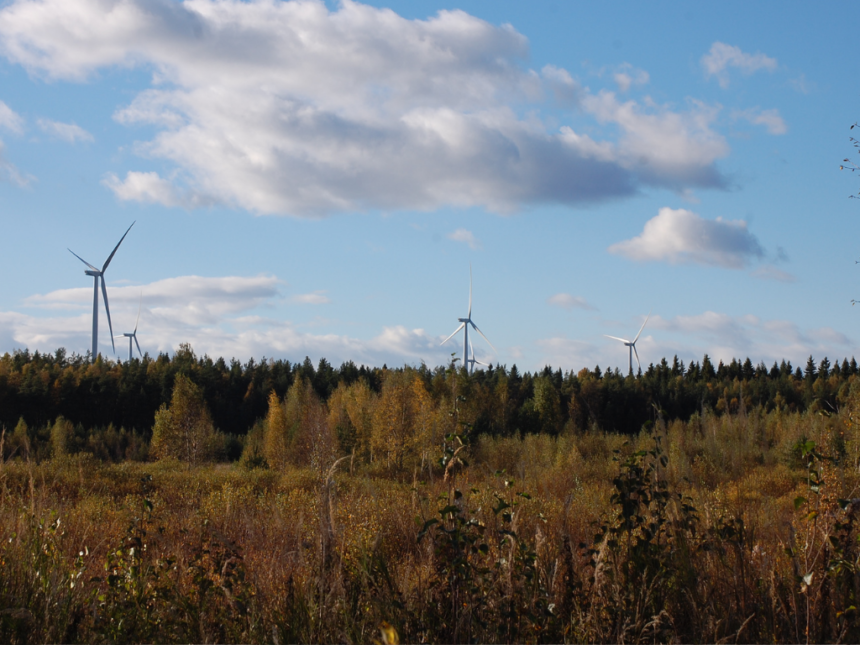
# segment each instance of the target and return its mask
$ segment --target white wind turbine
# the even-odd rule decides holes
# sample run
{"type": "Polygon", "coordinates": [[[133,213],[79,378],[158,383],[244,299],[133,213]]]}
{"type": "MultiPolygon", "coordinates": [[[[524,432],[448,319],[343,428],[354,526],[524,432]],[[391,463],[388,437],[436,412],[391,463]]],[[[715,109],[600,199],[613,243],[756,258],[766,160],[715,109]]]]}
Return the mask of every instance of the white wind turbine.
{"type": "MultiPolygon", "coordinates": [[[[142,299],[142,292],[141,295],[141,299],[139,304],[139,308],[138,315],[135,327],[133,333],[124,333],[120,336],[127,337],[129,340],[129,344],[128,361],[131,361],[133,352],[132,345],[132,339],[137,347],[139,354],[142,359],[142,353],[138,342],[136,337],[139,321],[141,311],[142,299]]],[[[119,335],[116,337],[120,337],[119,335]]]]}
{"type": "Polygon", "coordinates": [[[614,336],[604,335],[607,337],[621,342],[629,348],[629,373],[632,373],[632,358],[635,353],[639,368],[641,371],[641,364],[635,346],[650,316],[650,311],[635,338],[632,341],[614,336]]]}
{"type": "Polygon", "coordinates": [[[470,279],[469,302],[468,314],[466,318],[458,318],[458,321],[461,323],[455,331],[440,344],[443,345],[454,336],[462,329],[464,330],[463,364],[469,373],[471,374],[476,363],[486,365],[475,358],[471,343],[469,337],[469,325],[482,336],[495,352],[495,348],[489,340],[474,323],[471,319],[472,301],[472,285],[471,264],[470,266],[470,279]]]}
{"type": "Polygon", "coordinates": [[[89,263],[69,249],[71,253],[89,267],[89,270],[85,270],[85,274],[94,278],[93,320],[92,329],[92,358],[94,362],[97,355],[98,321],[98,302],[99,282],[101,282],[101,289],[104,299],[111,337],[112,347],[115,354],[115,347],[112,330],[107,293],[104,278],[104,274],[121,243],[135,222],[134,221],[122,237],[105,262],[101,270],[98,269],[89,263]]]}

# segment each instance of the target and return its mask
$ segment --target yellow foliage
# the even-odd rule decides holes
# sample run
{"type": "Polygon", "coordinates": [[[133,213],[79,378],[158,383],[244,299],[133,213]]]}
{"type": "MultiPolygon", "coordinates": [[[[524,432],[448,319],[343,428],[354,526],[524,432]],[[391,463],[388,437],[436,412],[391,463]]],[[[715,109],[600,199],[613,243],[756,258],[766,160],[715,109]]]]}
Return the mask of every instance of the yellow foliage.
{"type": "Polygon", "coordinates": [[[180,374],[175,381],[169,408],[163,404],[156,414],[151,445],[151,452],[157,459],[175,458],[188,463],[198,463],[211,459],[215,432],[211,416],[204,400],[201,389],[187,377],[180,374]]]}

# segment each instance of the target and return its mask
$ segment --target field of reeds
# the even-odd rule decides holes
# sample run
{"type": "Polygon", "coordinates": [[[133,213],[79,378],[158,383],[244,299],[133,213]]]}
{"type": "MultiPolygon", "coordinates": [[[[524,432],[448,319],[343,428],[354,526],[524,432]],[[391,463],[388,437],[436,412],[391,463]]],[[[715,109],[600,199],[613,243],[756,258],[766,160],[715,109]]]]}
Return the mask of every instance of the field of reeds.
{"type": "Polygon", "coordinates": [[[832,414],[756,410],[657,423],[632,438],[592,430],[507,438],[447,436],[434,461],[409,471],[395,471],[345,458],[321,466],[275,470],[232,464],[190,466],[177,461],[106,463],[82,453],[34,463],[17,457],[0,465],[0,642],[63,642],[860,642],[857,609],[860,581],[857,519],[860,503],[860,425],[853,422],[854,405],[832,414]]]}

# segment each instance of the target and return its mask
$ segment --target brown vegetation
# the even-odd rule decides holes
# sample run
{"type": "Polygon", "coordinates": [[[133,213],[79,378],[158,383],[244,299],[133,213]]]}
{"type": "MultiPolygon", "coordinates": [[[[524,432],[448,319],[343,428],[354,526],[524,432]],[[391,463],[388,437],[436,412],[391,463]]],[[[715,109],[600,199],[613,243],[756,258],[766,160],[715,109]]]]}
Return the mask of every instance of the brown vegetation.
{"type": "MultiPolygon", "coordinates": [[[[665,422],[659,414],[648,430],[632,436],[570,428],[558,435],[472,436],[468,383],[449,378],[447,390],[428,391],[421,380],[402,373],[375,393],[358,384],[338,388],[325,406],[299,379],[283,399],[276,398],[244,464],[181,466],[175,461],[109,464],[83,453],[65,454],[58,429],[55,457],[38,463],[20,453],[0,467],[0,640],[7,642],[391,642],[587,642],[700,641],[857,642],[860,635],[855,609],[860,588],[857,518],[860,453],[857,393],[833,414],[758,408],[665,422]],[[347,457],[334,464],[343,436],[351,442],[347,457]],[[260,467],[262,454],[278,467],[260,467]],[[276,423],[284,441],[271,439],[276,423]]],[[[536,396],[536,415],[555,409],[536,396]]],[[[23,443],[16,430],[3,440],[23,443]]]]}

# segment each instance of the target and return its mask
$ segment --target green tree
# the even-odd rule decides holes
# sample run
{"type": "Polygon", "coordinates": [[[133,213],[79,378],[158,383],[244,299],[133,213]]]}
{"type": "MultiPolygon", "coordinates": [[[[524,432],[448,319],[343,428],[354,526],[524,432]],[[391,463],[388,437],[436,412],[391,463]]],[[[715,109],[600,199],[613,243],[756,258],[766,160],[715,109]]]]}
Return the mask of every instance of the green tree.
{"type": "Polygon", "coordinates": [[[157,459],[174,458],[193,464],[202,462],[211,458],[215,431],[211,417],[200,388],[187,377],[179,374],[175,381],[169,406],[162,405],[156,414],[151,446],[151,452],[157,459]]]}
{"type": "Polygon", "coordinates": [[[551,377],[546,376],[542,376],[534,380],[534,408],[539,418],[542,431],[557,434],[561,427],[561,420],[562,416],[561,412],[560,395],[553,382],[551,377]]]}
{"type": "Polygon", "coordinates": [[[62,416],[59,416],[53,425],[50,433],[51,453],[53,458],[61,458],[68,455],[71,451],[71,446],[73,438],[74,428],[73,424],[62,416]]]}

